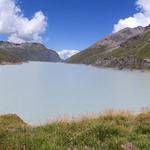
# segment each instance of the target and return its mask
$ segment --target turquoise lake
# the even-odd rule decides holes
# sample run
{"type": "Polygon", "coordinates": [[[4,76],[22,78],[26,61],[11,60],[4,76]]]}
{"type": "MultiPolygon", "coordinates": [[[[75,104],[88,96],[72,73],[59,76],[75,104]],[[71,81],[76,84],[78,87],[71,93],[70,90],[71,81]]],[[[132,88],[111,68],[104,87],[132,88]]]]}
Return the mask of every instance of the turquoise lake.
{"type": "Polygon", "coordinates": [[[123,71],[107,69],[100,69],[95,67],[80,65],[76,65],[60,63],[38,62],[31,62],[29,63],[25,63],[21,65],[12,65],[0,66],[0,114],[7,114],[14,113],[18,115],[26,122],[32,125],[38,125],[49,121],[54,118],[61,117],[65,115],[69,115],[72,117],[78,117],[87,113],[101,112],[101,111],[109,109],[119,109],[136,111],[140,111],[141,108],[150,108],[150,72],[145,73],[138,71],[123,71]]]}

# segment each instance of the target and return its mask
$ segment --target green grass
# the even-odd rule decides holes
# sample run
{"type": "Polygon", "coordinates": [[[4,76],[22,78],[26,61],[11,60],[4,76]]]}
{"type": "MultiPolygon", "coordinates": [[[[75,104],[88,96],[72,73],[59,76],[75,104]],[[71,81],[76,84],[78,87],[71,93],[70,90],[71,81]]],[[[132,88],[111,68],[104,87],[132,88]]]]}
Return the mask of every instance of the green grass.
{"type": "Polygon", "coordinates": [[[37,127],[33,127],[26,124],[18,117],[15,115],[5,115],[0,117],[0,150],[85,150],[132,150],[130,149],[137,150],[150,150],[150,112],[142,113],[138,115],[133,115],[132,113],[122,112],[117,113],[111,112],[100,117],[94,118],[83,118],[82,120],[69,122],[65,121],[60,122],[56,122],[46,125],[37,127]]]}
{"type": "Polygon", "coordinates": [[[103,55],[104,55],[106,47],[102,46],[104,47],[99,48],[87,49],[73,56],[67,60],[65,61],[68,63],[72,63],[85,64],[89,65],[90,64],[94,64],[97,59],[103,55]]]}
{"type": "Polygon", "coordinates": [[[124,46],[121,46],[121,47],[106,54],[105,57],[110,56],[118,57],[123,56],[128,56],[133,57],[139,59],[143,59],[150,58],[150,31],[143,33],[130,39],[126,42],[125,41],[124,46]]]}

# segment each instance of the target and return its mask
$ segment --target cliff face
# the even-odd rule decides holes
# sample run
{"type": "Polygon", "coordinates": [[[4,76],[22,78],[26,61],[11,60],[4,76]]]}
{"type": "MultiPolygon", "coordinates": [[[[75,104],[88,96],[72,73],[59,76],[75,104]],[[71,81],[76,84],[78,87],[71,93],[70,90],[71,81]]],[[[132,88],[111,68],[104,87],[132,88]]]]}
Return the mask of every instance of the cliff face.
{"type": "Polygon", "coordinates": [[[126,28],[118,32],[108,36],[97,42],[97,43],[75,55],[66,60],[67,63],[78,63],[82,64],[91,65],[102,67],[111,67],[121,69],[125,68],[134,69],[150,69],[150,61],[146,61],[150,59],[150,26],[146,27],[128,28],[126,28]]]}
{"type": "Polygon", "coordinates": [[[48,61],[57,62],[61,61],[61,60],[59,56],[55,51],[47,49],[45,46],[39,43],[28,43],[18,44],[7,42],[0,41],[0,55],[6,56],[11,59],[13,59],[17,61],[48,61]]]}

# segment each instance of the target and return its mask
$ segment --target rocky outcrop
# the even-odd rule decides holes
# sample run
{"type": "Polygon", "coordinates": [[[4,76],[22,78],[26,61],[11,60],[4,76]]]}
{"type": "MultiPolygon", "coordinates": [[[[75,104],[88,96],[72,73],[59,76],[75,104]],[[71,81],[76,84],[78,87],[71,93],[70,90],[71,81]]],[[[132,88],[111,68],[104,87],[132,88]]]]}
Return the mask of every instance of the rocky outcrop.
{"type": "Polygon", "coordinates": [[[48,61],[57,62],[61,61],[60,57],[59,56],[55,51],[47,49],[45,46],[39,43],[27,43],[17,44],[9,42],[6,42],[0,41],[0,54],[2,54],[11,57],[20,61],[48,61]]]}
{"type": "Polygon", "coordinates": [[[144,59],[138,59],[131,57],[127,56],[117,57],[109,56],[111,57],[106,57],[100,58],[96,61],[95,66],[103,67],[107,67],[121,69],[125,69],[123,68],[130,69],[145,69],[149,67],[150,67],[150,61],[148,61],[144,59]]]}

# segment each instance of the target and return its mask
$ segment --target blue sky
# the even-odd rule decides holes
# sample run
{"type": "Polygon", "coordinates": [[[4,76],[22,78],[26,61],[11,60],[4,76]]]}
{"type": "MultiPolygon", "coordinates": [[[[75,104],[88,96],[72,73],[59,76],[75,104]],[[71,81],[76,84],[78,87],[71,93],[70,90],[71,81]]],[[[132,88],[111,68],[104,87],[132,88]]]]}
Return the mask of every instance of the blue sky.
{"type": "Polygon", "coordinates": [[[46,46],[55,50],[70,49],[77,49],[81,50],[86,48],[101,38],[109,34],[113,31],[113,25],[121,18],[125,18],[131,15],[136,11],[135,6],[135,0],[122,0],[124,1],[116,0],[60,0],[37,0],[39,1],[33,0],[22,0],[21,7],[23,9],[26,16],[32,17],[33,13],[39,10],[42,10],[44,14],[48,17],[48,27],[46,32],[43,38],[49,38],[49,41],[44,43],[46,46]]]}
{"type": "MultiPolygon", "coordinates": [[[[7,24],[6,25],[5,21],[2,29],[0,25],[0,40],[7,40],[9,37],[9,41],[37,41],[41,40],[47,48],[53,49],[57,51],[66,50],[82,50],[88,47],[106,35],[111,34],[114,30],[117,31],[127,26],[134,27],[138,25],[147,25],[150,21],[150,14],[147,19],[145,14],[150,12],[146,5],[149,3],[150,5],[150,0],[17,0],[17,4],[12,0],[0,0],[0,4],[2,2],[7,4],[10,2],[14,3],[16,7],[21,8],[15,12],[15,18],[24,24],[14,24],[15,21],[9,21],[10,27],[6,28],[7,24]],[[9,32],[9,29],[14,26],[17,26],[17,30],[12,28],[9,32]],[[40,11],[42,13],[37,13],[35,18],[35,13],[40,11]],[[21,26],[25,30],[20,31],[21,26]],[[125,19],[123,21],[117,22],[121,19],[125,19]],[[116,28],[114,29],[114,24],[117,24],[116,28]],[[136,9],[138,5],[141,9],[136,9]],[[19,15],[24,16],[19,18],[19,15]],[[139,17],[143,17],[142,19],[139,17]]],[[[0,7],[0,11],[6,11],[7,8],[4,9],[0,7]]],[[[4,12],[10,14],[13,12],[4,12]]],[[[0,18],[0,24],[3,19],[0,18]]]]}

